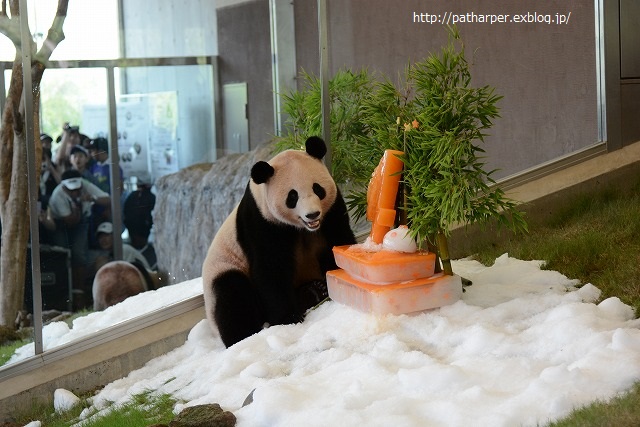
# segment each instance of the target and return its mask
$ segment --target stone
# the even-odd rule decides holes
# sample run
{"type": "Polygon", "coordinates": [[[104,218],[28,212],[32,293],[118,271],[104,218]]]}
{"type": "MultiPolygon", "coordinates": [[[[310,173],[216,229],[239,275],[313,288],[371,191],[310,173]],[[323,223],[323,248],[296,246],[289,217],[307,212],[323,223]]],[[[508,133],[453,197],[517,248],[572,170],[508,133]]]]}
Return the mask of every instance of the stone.
{"type": "Polygon", "coordinates": [[[230,154],[213,163],[197,164],[161,178],[156,181],[156,204],[153,214],[155,237],[154,245],[158,262],[158,268],[169,275],[169,284],[178,283],[201,276],[202,265],[209,246],[215,234],[229,214],[239,202],[243,195],[250,176],[250,169],[257,160],[269,160],[274,155],[274,143],[266,143],[249,152],[238,154],[230,154]]]}
{"type": "Polygon", "coordinates": [[[174,420],[169,423],[169,427],[233,427],[236,423],[236,418],[231,412],[223,410],[219,404],[206,404],[204,405],[198,405],[186,408],[179,413],[174,420]]]}

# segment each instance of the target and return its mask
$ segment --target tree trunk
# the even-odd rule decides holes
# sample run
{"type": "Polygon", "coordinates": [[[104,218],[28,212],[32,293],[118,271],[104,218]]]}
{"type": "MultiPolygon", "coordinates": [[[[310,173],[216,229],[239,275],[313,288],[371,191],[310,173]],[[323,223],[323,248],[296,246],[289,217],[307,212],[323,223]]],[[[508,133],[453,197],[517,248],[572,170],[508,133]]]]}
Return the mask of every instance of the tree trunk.
{"type": "Polygon", "coordinates": [[[34,140],[35,150],[37,181],[39,177],[42,150],[39,140],[39,126],[40,84],[45,68],[44,64],[48,61],[54,49],[64,38],[62,27],[67,14],[68,0],[59,0],[56,15],[41,50],[35,53],[36,44],[31,39],[26,46],[21,45],[19,20],[20,16],[19,1],[10,1],[11,19],[7,15],[4,1],[0,16],[0,33],[12,40],[16,48],[16,58],[14,63],[0,131],[0,223],[2,227],[2,236],[0,251],[0,325],[14,328],[17,312],[22,309],[25,289],[26,257],[29,240],[29,210],[26,133],[25,124],[25,98],[23,92],[22,49],[29,49],[32,59],[33,115],[30,119],[33,124],[34,140]]]}
{"type": "MultiPolygon", "coordinates": [[[[2,224],[2,243],[0,261],[0,279],[2,294],[0,301],[0,322],[6,326],[13,326],[18,311],[22,309],[25,289],[26,258],[29,238],[29,210],[26,135],[24,123],[25,107],[22,94],[23,76],[21,64],[17,59],[13,67],[9,93],[3,118],[3,127],[0,135],[2,171],[1,175],[3,184],[0,196],[0,220],[2,224]]],[[[34,106],[34,142],[36,149],[36,171],[40,171],[39,164],[43,153],[39,141],[39,123],[37,119],[39,115],[39,90],[34,90],[33,102],[34,106]]],[[[34,89],[38,88],[42,73],[33,74],[34,89]]]]}

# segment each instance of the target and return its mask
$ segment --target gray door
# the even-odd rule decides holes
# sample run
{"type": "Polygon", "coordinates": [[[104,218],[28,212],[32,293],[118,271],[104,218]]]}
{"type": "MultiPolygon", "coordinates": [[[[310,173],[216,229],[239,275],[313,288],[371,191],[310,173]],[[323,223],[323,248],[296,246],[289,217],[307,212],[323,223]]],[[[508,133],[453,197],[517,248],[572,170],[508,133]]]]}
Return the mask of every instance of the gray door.
{"type": "Polygon", "coordinates": [[[621,100],[621,124],[622,144],[627,145],[640,140],[640,27],[638,23],[640,16],[640,0],[620,0],[620,36],[621,100]]]}
{"type": "Polygon", "coordinates": [[[225,153],[239,153],[249,151],[249,145],[248,119],[247,108],[247,83],[223,84],[223,97],[222,101],[223,105],[223,120],[224,142],[224,149],[225,153]]]}

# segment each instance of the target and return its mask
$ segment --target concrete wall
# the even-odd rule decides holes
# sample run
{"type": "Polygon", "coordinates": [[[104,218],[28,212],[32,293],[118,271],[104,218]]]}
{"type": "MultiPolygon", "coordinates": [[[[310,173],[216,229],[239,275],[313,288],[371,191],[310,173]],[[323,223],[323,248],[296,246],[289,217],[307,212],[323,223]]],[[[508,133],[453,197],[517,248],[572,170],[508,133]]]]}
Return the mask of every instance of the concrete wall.
{"type": "MultiPolygon", "coordinates": [[[[465,43],[475,85],[492,85],[504,98],[500,103],[502,119],[497,120],[486,141],[489,168],[502,169],[495,177],[507,176],[596,143],[598,139],[597,114],[594,0],[544,1],[527,0],[515,2],[511,0],[448,1],[442,0],[427,2],[416,0],[393,2],[385,0],[328,0],[328,24],[330,63],[330,74],[342,68],[378,70],[394,80],[409,61],[421,60],[431,52],[438,52],[447,39],[446,29],[441,25],[414,22],[414,13],[444,14],[448,12],[486,14],[550,14],[554,19],[556,13],[571,14],[568,25],[516,23],[493,24],[481,23],[466,23],[457,25],[465,43]]],[[[296,1],[295,6],[298,67],[318,73],[317,2],[296,1]]]]}

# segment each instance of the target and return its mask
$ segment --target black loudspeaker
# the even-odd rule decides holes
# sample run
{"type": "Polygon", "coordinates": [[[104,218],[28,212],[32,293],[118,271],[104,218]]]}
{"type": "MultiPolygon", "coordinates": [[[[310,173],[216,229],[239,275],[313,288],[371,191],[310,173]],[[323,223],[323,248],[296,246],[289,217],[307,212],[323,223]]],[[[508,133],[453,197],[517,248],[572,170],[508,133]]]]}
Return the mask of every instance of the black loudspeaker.
{"type": "MultiPolygon", "coordinates": [[[[43,311],[49,310],[72,311],[72,292],[70,250],[56,246],[40,245],[40,252],[41,287],[43,311]]],[[[30,248],[27,252],[27,267],[25,285],[25,300],[24,309],[33,314],[31,252],[30,248]]]]}

